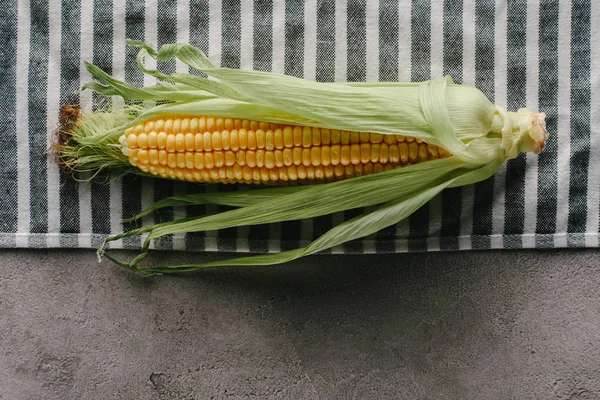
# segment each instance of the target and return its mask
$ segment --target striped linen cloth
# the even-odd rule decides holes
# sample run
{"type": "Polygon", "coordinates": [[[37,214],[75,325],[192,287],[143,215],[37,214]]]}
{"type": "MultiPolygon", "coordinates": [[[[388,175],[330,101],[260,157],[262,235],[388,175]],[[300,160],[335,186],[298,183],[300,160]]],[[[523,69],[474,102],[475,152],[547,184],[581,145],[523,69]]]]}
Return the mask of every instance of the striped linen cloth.
{"type": "MultiPolygon", "coordinates": [[[[419,81],[450,74],[456,82],[478,86],[495,104],[514,110],[524,106],[546,112],[550,138],[545,151],[539,156],[526,154],[508,162],[494,177],[475,185],[445,191],[405,221],[368,238],[335,248],[333,252],[388,252],[504,248],[599,247],[600,142],[600,1],[452,0],[265,0],[243,1],[215,0],[83,0],[79,1],[9,0],[0,8],[1,67],[0,92],[0,247],[97,247],[106,235],[134,227],[121,221],[160,199],[175,193],[240,189],[128,177],[108,183],[79,183],[70,178],[45,154],[57,123],[59,105],[78,103],[85,107],[95,107],[105,100],[88,92],[79,93],[80,86],[91,79],[81,61],[88,60],[135,85],[153,84],[153,79],[142,75],[135,66],[135,50],[125,46],[125,38],[140,39],[157,44],[186,42],[201,48],[214,63],[222,66],[280,72],[319,81],[419,81]]],[[[164,249],[269,252],[297,248],[357,212],[347,212],[309,220],[170,237],[155,245],[164,249]]],[[[169,210],[143,220],[145,224],[184,217],[187,213],[216,212],[216,206],[169,210]]],[[[180,62],[158,62],[158,68],[167,72],[188,71],[180,62]]],[[[139,248],[140,237],[111,243],[111,247],[139,248]]]]}

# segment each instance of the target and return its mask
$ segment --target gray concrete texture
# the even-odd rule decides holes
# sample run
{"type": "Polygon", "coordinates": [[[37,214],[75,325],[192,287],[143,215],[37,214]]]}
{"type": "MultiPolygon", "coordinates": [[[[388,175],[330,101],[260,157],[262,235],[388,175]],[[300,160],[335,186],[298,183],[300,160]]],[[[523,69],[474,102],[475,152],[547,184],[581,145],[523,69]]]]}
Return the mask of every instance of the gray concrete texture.
{"type": "MultiPolygon", "coordinates": [[[[600,399],[600,250],[502,251],[396,255],[340,256],[315,256],[277,267],[215,269],[182,276],[143,278],[105,263],[98,266],[93,251],[46,251],[8,250],[0,252],[0,399],[418,399],[600,399]]],[[[185,262],[216,257],[190,253],[164,253],[151,256],[153,262],[185,262]]]]}

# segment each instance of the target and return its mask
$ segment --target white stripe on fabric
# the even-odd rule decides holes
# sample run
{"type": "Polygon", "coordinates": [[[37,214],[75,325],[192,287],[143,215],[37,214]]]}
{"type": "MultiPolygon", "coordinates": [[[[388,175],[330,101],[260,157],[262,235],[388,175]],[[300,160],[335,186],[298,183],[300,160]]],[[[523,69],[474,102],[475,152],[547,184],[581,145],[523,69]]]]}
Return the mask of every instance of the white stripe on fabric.
{"type": "MultiPolygon", "coordinates": [[[[125,42],[126,38],[125,29],[125,2],[113,1],[113,36],[112,71],[112,75],[118,79],[123,80],[125,72],[125,42]]],[[[113,178],[110,183],[110,226],[111,232],[119,232],[123,230],[123,226],[121,222],[123,218],[122,195],[122,181],[113,178]]],[[[119,96],[112,96],[112,107],[119,108],[124,105],[123,99],[119,96]]],[[[110,243],[110,248],[123,248],[123,242],[121,239],[110,243]]]]}
{"type": "MultiPolygon", "coordinates": [[[[444,71],[444,11],[444,1],[431,2],[430,19],[431,28],[430,45],[430,56],[431,70],[430,68],[431,79],[437,79],[443,77],[444,71]]],[[[432,251],[440,250],[440,242],[439,238],[441,230],[442,218],[442,194],[436,196],[430,201],[429,208],[429,231],[427,241],[427,250],[432,251]]]]}
{"type": "Polygon", "coordinates": [[[409,38],[411,37],[411,0],[399,0],[398,27],[398,41],[399,39],[398,48],[398,80],[401,82],[409,82],[411,79],[412,55],[411,48],[411,42],[409,38]]]}
{"type": "Polygon", "coordinates": [[[303,74],[303,78],[308,80],[315,81],[316,79],[316,74],[317,56],[316,58],[317,30],[316,28],[317,24],[317,0],[305,0],[304,7],[304,53],[303,74]]]}
{"type": "Polygon", "coordinates": [[[271,67],[273,72],[283,73],[285,68],[285,2],[282,0],[273,0],[272,15],[273,34],[272,39],[272,65],[271,67]]]}
{"type": "MultiPolygon", "coordinates": [[[[412,67],[411,28],[411,0],[399,0],[398,25],[398,41],[398,80],[401,82],[407,82],[411,81],[412,67]]],[[[395,235],[397,239],[395,242],[395,252],[406,252],[408,249],[408,243],[406,240],[409,235],[409,218],[405,218],[396,225],[396,230],[395,235]]]]}
{"type": "MultiPolygon", "coordinates": [[[[29,64],[30,42],[30,4],[28,0],[18,2],[17,15],[19,21],[17,35],[18,33],[16,75],[16,108],[17,162],[18,170],[17,174],[18,190],[18,204],[16,205],[18,210],[17,229],[17,233],[28,233],[30,230],[30,174],[29,151],[29,127],[28,86],[29,64]]],[[[28,243],[22,243],[23,237],[18,235],[15,240],[17,247],[26,247],[28,243]]]]}
{"type": "MultiPolygon", "coordinates": [[[[93,0],[82,0],[81,5],[81,28],[80,59],[89,61],[93,60],[93,0]]],[[[88,183],[79,183],[79,192],[80,233],[92,233],[92,218],[91,207],[92,203],[91,196],[91,185],[88,183]]],[[[85,109],[92,109],[92,92],[88,90],[80,92],[80,106],[85,109]]],[[[92,77],[82,64],[80,71],[80,84],[82,85],[92,80],[92,77]]],[[[79,237],[79,247],[92,247],[91,236],[84,235],[79,237]]]]}
{"type": "Polygon", "coordinates": [[[345,82],[347,79],[347,0],[336,0],[335,5],[335,82],[345,82]]]}
{"type": "MultiPolygon", "coordinates": [[[[272,59],[271,72],[285,73],[285,50],[286,46],[285,39],[286,34],[285,29],[285,1],[280,0],[273,2],[273,9],[272,13],[273,29],[272,59]]],[[[276,238],[281,238],[282,230],[281,223],[273,223],[269,225],[268,253],[272,253],[280,251],[280,241],[276,238]]],[[[306,235],[306,224],[310,222],[309,234],[312,234],[312,221],[302,220],[301,235],[306,235]]]]}
{"type": "MultiPolygon", "coordinates": [[[[539,2],[529,2],[527,9],[526,38],[526,51],[527,55],[526,64],[526,107],[532,110],[538,110],[539,86],[539,56],[538,52],[539,44],[539,2]]],[[[538,156],[529,152],[526,156],[526,163],[524,197],[524,234],[522,242],[523,248],[534,248],[536,244],[534,233],[536,232],[537,223],[538,163],[538,156]]]]}
{"type": "MultiPolygon", "coordinates": [[[[221,66],[222,40],[222,0],[209,0],[209,42],[208,56],[211,62],[217,66],[221,66]]],[[[204,238],[204,247],[206,251],[218,251],[217,231],[206,231],[204,238]]],[[[212,205],[207,205],[205,208],[207,214],[215,214],[218,210],[218,206],[212,205]]],[[[216,192],[216,187],[212,185],[208,185],[207,192],[216,192]]]]}
{"type": "MultiPolygon", "coordinates": [[[[157,17],[156,0],[145,0],[144,17],[144,38],[145,42],[155,44],[157,43],[157,17]]],[[[142,194],[141,205],[142,209],[148,209],[154,202],[154,180],[144,180],[142,187],[142,194]]],[[[156,78],[144,73],[143,78],[143,86],[150,86],[156,84],[156,78]]],[[[154,215],[148,215],[142,219],[143,225],[150,225],[154,224],[154,215]]],[[[145,61],[146,67],[154,69],[156,68],[156,61],[150,57],[147,57],[145,61]]],[[[155,242],[153,241],[150,246],[150,248],[155,248],[155,242]]],[[[149,102],[145,103],[150,106],[153,102],[149,102]]],[[[145,236],[141,238],[145,241],[145,236]]]]}
{"type": "MultiPolygon", "coordinates": [[[[240,68],[249,70],[253,69],[254,61],[254,24],[253,17],[254,13],[253,6],[253,2],[247,1],[242,1],[241,3],[240,16],[242,22],[245,18],[252,18],[252,20],[247,20],[241,23],[240,40],[240,68]]],[[[236,234],[236,239],[235,250],[239,252],[249,252],[249,241],[250,227],[247,226],[237,227],[236,234]]],[[[239,187],[238,190],[242,190],[245,188],[239,187]]]]}
{"type": "MultiPolygon", "coordinates": [[[[463,4],[463,84],[470,85],[475,85],[475,0],[465,0],[463,4]]],[[[462,188],[462,200],[460,230],[460,235],[458,239],[458,245],[459,249],[471,249],[472,246],[471,237],[473,226],[474,185],[469,185],[462,188]]]]}
{"type": "MultiPolygon", "coordinates": [[[[189,0],[177,0],[177,42],[186,44],[189,43],[190,31],[190,5],[189,0]]],[[[176,61],[176,72],[184,73],[188,73],[188,66],[178,59],[176,61]]]]}
{"type": "Polygon", "coordinates": [[[591,7],[591,18],[590,22],[591,26],[591,87],[590,156],[588,167],[588,194],[586,232],[587,232],[585,246],[599,246],[598,237],[598,233],[600,229],[600,168],[597,167],[600,165],[600,74],[597,72],[600,71],[600,2],[592,2],[591,7]]]}
{"type": "Polygon", "coordinates": [[[367,0],[366,5],[366,13],[365,17],[366,31],[366,82],[375,82],[379,81],[379,0],[367,0]]]}
{"type": "Polygon", "coordinates": [[[249,1],[241,1],[240,18],[241,18],[240,57],[240,68],[250,70],[253,68],[253,50],[254,24],[253,17],[254,13],[253,6],[253,2],[249,1]]]}
{"type": "MultiPolygon", "coordinates": [[[[505,0],[497,0],[495,5],[496,11],[494,38],[495,57],[494,64],[494,103],[498,106],[507,108],[507,84],[508,80],[507,69],[507,6],[505,0]]],[[[505,195],[506,169],[506,162],[498,170],[495,175],[494,186],[494,196],[492,212],[492,234],[490,238],[490,248],[495,249],[504,247],[504,239],[502,235],[505,227],[505,195]]]]}
{"type": "MultiPolygon", "coordinates": [[[[559,21],[558,28],[559,32],[558,49],[558,127],[557,132],[558,148],[557,159],[558,157],[557,170],[559,171],[557,179],[557,200],[556,233],[566,233],[568,228],[569,192],[570,162],[570,94],[571,90],[570,83],[570,68],[571,12],[570,4],[561,2],[559,5],[559,21]]],[[[567,247],[567,242],[566,236],[562,237],[555,237],[555,246],[562,247],[567,247]]]]}
{"type": "MultiPolygon", "coordinates": [[[[49,26],[49,50],[48,69],[47,92],[47,144],[52,143],[55,128],[58,124],[58,114],[60,106],[60,88],[61,62],[60,58],[61,50],[61,2],[58,2],[49,8],[48,22],[49,26]]],[[[48,181],[47,188],[48,216],[48,233],[60,232],[60,174],[59,167],[52,157],[48,157],[47,164],[47,177],[48,181]]],[[[47,247],[52,248],[60,246],[60,237],[55,235],[52,236],[48,235],[47,247]]]]}
{"type": "MultiPolygon", "coordinates": [[[[189,27],[190,23],[189,18],[189,0],[177,0],[177,28],[177,43],[189,43],[189,27]]],[[[173,250],[185,250],[186,246],[185,234],[181,234],[173,236],[173,250]]],[[[175,181],[173,187],[173,195],[176,196],[186,194],[186,183],[181,181],[175,181]]],[[[185,207],[173,207],[173,220],[185,219],[187,215],[185,207]]],[[[181,73],[187,73],[189,69],[186,64],[177,59],[175,64],[176,72],[181,73]]]]}

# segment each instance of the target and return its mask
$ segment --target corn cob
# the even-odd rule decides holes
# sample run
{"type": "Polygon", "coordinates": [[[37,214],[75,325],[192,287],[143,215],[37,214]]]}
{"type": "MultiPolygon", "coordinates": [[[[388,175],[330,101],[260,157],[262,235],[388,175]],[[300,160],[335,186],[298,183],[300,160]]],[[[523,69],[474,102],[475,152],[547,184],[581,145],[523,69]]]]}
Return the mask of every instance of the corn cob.
{"type": "Polygon", "coordinates": [[[276,74],[220,68],[212,64],[201,51],[189,45],[167,44],[158,51],[143,42],[129,41],[130,45],[141,48],[137,58],[139,70],[164,82],[156,86],[137,88],[116,79],[92,64],[86,63],[87,70],[98,80],[83,86],[105,96],[120,96],[131,103],[119,110],[89,112],[82,116],[66,112],[57,148],[61,162],[74,171],[93,172],[108,170],[200,182],[279,184],[334,182],[318,185],[301,185],[242,191],[222,191],[174,196],[159,201],[132,219],[140,218],[163,207],[200,204],[217,204],[236,208],[212,215],[198,216],[133,229],[107,238],[106,243],[123,238],[147,233],[140,255],[125,264],[104,253],[104,245],[97,252],[122,266],[145,275],[189,271],[211,266],[268,265],[286,262],[373,234],[406,218],[443,190],[475,183],[491,177],[504,162],[526,152],[540,153],[548,137],[543,114],[524,108],[511,112],[495,105],[477,88],[455,84],[450,77],[415,83],[318,83],[276,74]],[[347,210],[376,206],[363,214],[339,224],[303,248],[276,253],[194,264],[147,268],[137,266],[149,251],[151,242],[167,235],[216,230],[317,217],[347,210]],[[173,57],[214,79],[179,73],[169,75],[144,67],[146,56],[165,61],[173,57]],[[148,100],[162,103],[149,108],[137,105],[148,100]]]}
{"type": "Polygon", "coordinates": [[[449,156],[445,149],[424,143],[421,139],[399,135],[391,135],[323,129],[239,119],[208,116],[164,116],[145,121],[127,129],[120,139],[122,150],[132,165],[144,171],[161,177],[196,182],[243,183],[254,184],[332,181],[375,173],[449,156]]]}

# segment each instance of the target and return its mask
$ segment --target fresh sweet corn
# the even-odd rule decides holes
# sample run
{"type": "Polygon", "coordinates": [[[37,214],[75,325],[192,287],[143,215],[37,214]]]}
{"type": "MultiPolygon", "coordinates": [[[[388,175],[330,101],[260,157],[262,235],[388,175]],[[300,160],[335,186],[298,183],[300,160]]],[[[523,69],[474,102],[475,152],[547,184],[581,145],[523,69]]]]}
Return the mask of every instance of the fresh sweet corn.
{"type": "Polygon", "coordinates": [[[345,131],[271,123],[243,119],[208,116],[188,116],[166,115],[156,119],[149,119],[127,129],[120,139],[122,150],[131,164],[143,171],[165,178],[173,178],[196,182],[247,183],[257,184],[296,181],[331,181],[374,173],[450,156],[446,150],[414,138],[401,135],[385,135],[367,132],[345,131]]]}

